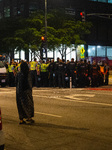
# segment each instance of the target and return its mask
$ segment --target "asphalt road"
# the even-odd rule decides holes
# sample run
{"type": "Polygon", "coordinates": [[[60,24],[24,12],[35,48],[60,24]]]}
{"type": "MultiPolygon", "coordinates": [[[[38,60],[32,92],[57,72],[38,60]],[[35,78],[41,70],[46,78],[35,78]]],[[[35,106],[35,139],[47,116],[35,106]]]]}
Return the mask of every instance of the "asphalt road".
{"type": "Polygon", "coordinates": [[[5,133],[6,143],[5,149],[8,150],[112,150],[112,87],[111,85],[107,87],[91,88],[64,89],[54,88],[33,88],[33,96],[35,108],[35,118],[34,116],[35,123],[32,125],[19,125],[18,112],[17,112],[15,88],[0,88],[0,106],[2,109],[3,125],[3,129],[5,133]]]}

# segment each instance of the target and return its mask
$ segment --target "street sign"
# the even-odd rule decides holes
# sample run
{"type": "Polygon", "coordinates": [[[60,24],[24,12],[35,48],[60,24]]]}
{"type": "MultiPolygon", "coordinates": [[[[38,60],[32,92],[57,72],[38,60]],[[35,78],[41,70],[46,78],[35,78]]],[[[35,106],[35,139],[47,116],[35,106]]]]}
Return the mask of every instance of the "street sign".
{"type": "Polygon", "coordinates": [[[84,52],[85,54],[85,49],[83,47],[80,51],[81,53],[80,57],[82,58],[80,59],[84,59],[85,57],[84,52]]]}
{"type": "Polygon", "coordinates": [[[65,8],[65,14],[71,15],[75,15],[75,10],[71,8],[65,8]]]}
{"type": "Polygon", "coordinates": [[[84,54],[85,53],[85,49],[83,48],[80,50],[81,54],[84,54]]]}

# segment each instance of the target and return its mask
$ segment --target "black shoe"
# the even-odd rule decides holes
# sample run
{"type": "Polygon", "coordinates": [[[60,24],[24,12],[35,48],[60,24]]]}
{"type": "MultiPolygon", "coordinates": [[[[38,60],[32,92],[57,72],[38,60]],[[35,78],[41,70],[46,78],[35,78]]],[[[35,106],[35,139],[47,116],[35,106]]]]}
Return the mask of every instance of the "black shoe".
{"type": "Polygon", "coordinates": [[[27,124],[25,123],[27,122],[23,121],[18,124],[27,124]]]}
{"type": "Polygon", "coordinates": [[[32,119],[28,119],[26,120],[28,124],[36,122],[32,119]]]}

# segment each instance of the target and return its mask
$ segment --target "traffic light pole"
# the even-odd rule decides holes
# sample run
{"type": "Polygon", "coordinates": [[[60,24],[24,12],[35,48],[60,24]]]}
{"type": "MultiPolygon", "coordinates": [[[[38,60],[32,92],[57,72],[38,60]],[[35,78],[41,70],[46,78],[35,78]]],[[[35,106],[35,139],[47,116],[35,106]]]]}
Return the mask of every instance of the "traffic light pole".
{"type": "Polygon", "coordinates": [[[46,58],[47,61],[47,0],[45,0],[45,42],[46,40],[45,46],[46,58]]]}

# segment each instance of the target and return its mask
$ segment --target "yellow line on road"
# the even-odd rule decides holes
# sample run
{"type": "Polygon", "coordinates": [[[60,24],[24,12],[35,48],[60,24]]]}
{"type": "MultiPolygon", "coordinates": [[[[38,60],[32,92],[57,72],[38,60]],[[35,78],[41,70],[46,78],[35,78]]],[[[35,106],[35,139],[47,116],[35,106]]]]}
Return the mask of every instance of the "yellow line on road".
{"type": "Polygon", "coordinates": [[[35,112],[35,114],[39,114],[49,116],[54,117],[61,118],[62,116],[55,115],[46,113],[39,112],[35,112]]]}

